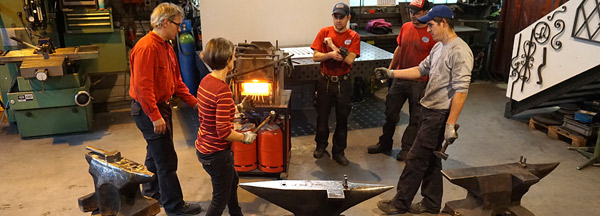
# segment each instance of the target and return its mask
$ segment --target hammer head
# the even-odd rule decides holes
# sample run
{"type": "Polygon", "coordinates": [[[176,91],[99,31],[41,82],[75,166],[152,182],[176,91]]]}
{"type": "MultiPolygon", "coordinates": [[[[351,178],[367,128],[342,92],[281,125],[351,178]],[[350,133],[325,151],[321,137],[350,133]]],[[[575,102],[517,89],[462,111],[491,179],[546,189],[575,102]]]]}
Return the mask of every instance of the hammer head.
{"type": "Polygon", "coordinates": [[[448,158],[448,154],[444,153],[440,151],[434,151],[434,154],[438,157],[444,160],[447,160],[448,158]]]}

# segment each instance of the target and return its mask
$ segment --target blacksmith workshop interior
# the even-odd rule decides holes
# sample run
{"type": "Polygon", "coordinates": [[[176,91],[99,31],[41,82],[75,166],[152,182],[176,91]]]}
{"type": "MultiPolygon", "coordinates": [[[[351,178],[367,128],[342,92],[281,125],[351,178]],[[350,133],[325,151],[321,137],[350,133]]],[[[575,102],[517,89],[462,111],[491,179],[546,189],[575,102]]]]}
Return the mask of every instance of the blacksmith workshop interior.
{"type": "Polygon", "coordinates": [[[597,216],[600,209],[600,8],[599,0],[131,0],[0,0],[0,215],[12,216],[95,215],[144,216],[148,215],[353,216],[392,215],[507,216],[597,216]]]}

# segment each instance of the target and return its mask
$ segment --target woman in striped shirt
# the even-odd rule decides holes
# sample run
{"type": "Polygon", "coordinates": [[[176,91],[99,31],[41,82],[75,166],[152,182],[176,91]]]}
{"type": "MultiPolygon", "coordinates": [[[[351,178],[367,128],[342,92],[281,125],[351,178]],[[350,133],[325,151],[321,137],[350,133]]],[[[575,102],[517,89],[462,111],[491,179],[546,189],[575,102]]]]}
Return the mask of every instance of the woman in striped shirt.
{"type": "Polygon", "coordinates": [[[197,149],[197,156],[206,171],[211,177],[213,192],[212,200],[206,214],[208,216],[221,216],[227,204],[229,210],[229,214],[233,216],[242,215],[237,196],[238,175],[234,168],[234,162],[231,150],[232,142],[238,141],[248,144],[252,143],[256,138],[256,133],[250,132],[239,133],[233,130],[233,121],[235,112],[242,112],[238,108],[249,108],[249,106],[235,106],[230,88],[226,83],[226,75],[233,69],[235,60],[234,45],[229,40],[222,38],[215,38],[208,42],[204,51],[202,59],[214,70],[200,82],[197,94],[199,119],[200,125],[195,145],[197,149]]]}

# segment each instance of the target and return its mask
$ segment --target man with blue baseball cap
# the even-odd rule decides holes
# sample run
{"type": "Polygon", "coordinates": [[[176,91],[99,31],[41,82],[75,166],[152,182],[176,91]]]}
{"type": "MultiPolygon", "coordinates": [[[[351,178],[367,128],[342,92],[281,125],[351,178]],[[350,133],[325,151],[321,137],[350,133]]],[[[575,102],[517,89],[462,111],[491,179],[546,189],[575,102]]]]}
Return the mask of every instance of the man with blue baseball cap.
{"type": "Polygon", "coordinates": [[[443,191],[441,170],[442,166],[441,159],[434,155],[434,151],[439,151],[444,141],[451,143],[458,138],[455,125],[465,102],[469,86],[473,64],[473,55],[469,47],[454,31],[454,15],[451,9],[444,5],[434,6],[425,16],[417,18],[419,22],[427,24],[427,29],[434,40],[439,42],[432,48],[430,53],[418,66],[401,70],[391,70],[384,67],[378,68],[374,71],[376,78],[383,80],[390,78],[396,78],[413,80],[425,76],[430,76],[423,98],[419,101],[422,107],[417,135],[408,153],[405,167],[399,179],[397,192],[392,200],[383,200],[378,203],[378,208],[384,212],[397,214],[409,212],[414,214],[429,213],[438,214],[440,210],[443,191]],[[423,199],[419,203],[412,204],[412,201],[420,186],[423,199]]]}

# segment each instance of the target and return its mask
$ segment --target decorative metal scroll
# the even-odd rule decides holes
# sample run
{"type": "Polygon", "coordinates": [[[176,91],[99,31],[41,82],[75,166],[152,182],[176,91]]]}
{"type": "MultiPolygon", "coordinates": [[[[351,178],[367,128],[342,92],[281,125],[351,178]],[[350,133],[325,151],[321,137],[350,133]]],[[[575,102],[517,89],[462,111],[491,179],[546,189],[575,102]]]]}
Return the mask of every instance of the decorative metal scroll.
{"type": "Polygon", "coordinates": [[[542,68],[546,66],[546,59],[547,47],[544,47],[543,50],[543,57],[542,62],[538,67],[538,71],[537,69],[538,75],[538,80],[537,84],[541,85],[543,81],[541,71],[542,73],[542,68]]]}
{"type": "Polygon", "coordinates": [[[552,15],[547,17],[548,20],[551,21],[553,20],[555,15],[558,13],[562,13],[566,12],[567,8],[567,7],[563,5],[560,10],[555,11],[552,15]]]}
{"type": "Polygon", "coordinates": [[[561,35],[564,32],[565,28],[565,22],[561,19],[559,19],[554,22],[554,27],[558,28],[559,30],[559,32],[553,36],[551,41],[551,45],[554,50],[559,50],[561,47],[562,49],[562,42],[557,40],[557,37],[561,35]]]}
{"type": "Polygon", "coordinates": [[[516,77],[512,84],[511,95],[512,99],[512,91],[514,91],[514,86],[518,80],[522,80],[521,91],[522,93],[525,83],[530,81],[531,76],[531,72],[535,61],[534,55],[537,49],[537,45],[534,40],[535,28],[534,28],[530,36],[530,39],[523,42],[523,52],[524,53],[520,54],[521,40],[521,35],[519,35],[519,45],[517,49],[517,54],[512,60],[511,69],[512,67],[511,77],[516,77]]]}
{"type": "Polygon", "coordinates": [[[589,41],[593,42],[600,43],[600,38],[599,34],[600,30],[600,1],[596,0],[589,1],[587,0],[583,0],[581,4],[578,6],[572,32],[572,37],[589,41]],[[585,8],[592,8],[591,12],[586,12],[585,8]]]}
{"type": "Polygon", "coordinates": [[[543,44],[547,42],[550,36],[551,32],[549,24],[543,21],[536,23],[536,25],[533,31],[536,42],[543,44]]]}

